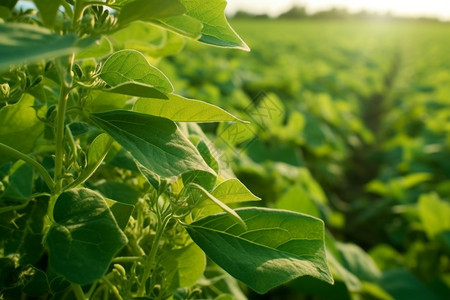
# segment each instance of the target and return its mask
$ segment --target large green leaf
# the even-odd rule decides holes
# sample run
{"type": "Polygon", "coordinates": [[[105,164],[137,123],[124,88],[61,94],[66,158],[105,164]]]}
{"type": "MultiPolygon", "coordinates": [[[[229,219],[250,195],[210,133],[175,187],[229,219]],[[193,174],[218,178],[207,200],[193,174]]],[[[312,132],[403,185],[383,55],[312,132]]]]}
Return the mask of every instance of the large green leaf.
{"type": "Polygon", "coordinates": [[[111,55],[104,63],[100,76],[107,84],[106,91],[134,96],[154,98],[167,99],[166,94],[173,92],[173,86],[166,76],[158,69],[152,66],[147,60],[143,54],[135,50],[121,50],[111,55]]]}
{"type": "Polygon", "coordinates": [[[177,95],[172,94],[168,95],[168,100],[140,98],[135,104],[134,110],[138,112],[164,117],[176,122],[207,122],[230,121],[241,121],[241,120],[222,109],[214,105],[202,101],[189,99],[177,95]]]}
{"type": "MultiPolygon", "coordinates": [[[[0,142],[5,144],[19,151],[26,153],[31,152],[38,137],[44,130],[44,124],[36,117],[36,110],[32,107],[34,104],[34,99],[31,95],[25,94],[19,102],[15,104],[6,106],[0,109],[0,142]]],[[[11,158],[0,152],[0,164],[11,158]]],[[[0,52],[2,51],[2,47],[0,47],[0,52]]],[[[2,58],[0,55],[0,61],[2,58]]]]}
{"type": "Polygon", "coordinates": [[[179,0],[167,0],[163,1],[159,0],[136,0],[132,1],[129,1],[123,5],[120,11],[118,18],[118,22],[122,26],[134,21],[141,20],[148,21],[152,19],[170,17],[180,15],[186,12],[185,7],[181,4],[179,0]]]}
{"type": "MultiPolygon", "coordinates": [[[[180,0],[187,10],[186,15],[187,15],[200,21],[204,25],[201,31],[202,35],[199,41],[209,44],[225,47],[230,47],[242,49],[248,51],[249,49],[245,43],[235,32],[228,23],[225,17],[224,12],[227,2],[224,0],[180,0]]],[[[180,24],[184,24],[181,21],[180,24]]]]}
{"type": "Polygon", "coordinates": [[[25,62],[30,63],[43,59],[53,59],[57,57],[70,54],[77,49],[75,46],[77,37],[73,34],[69,34],[61,36],[41,27],[18,23],[12,24],[0,24],[0,39],[1,43],[0,52],[0,70],[4,70],[14,64],[20,64],[25,62]]]}
{"type": "Polygon", "coordinates": [[[160,261],[167,275],[166,276],[167,282],[170,282],[170,289],[175,290],[180,287],[185,287],[193,285],[202,275],[206,266],[206,258],[204,253],[196,244],[192,243],[185,247],[164,252],[161,256],[160,261]]]}
{"type": "Polygon", "coordinates": [[[127,238],[120,229],[105,201],[100,194],[88,189],[72,189],[62,193],[58,198],[54,207],[53,216],[55,223],[50,227],[45,241],[49,251],[49,264],[55,271],[64,276],[70,281],[79,284],[88,284],[103,276],[115,254],[127,243],[127,238]]]}
{"type": "Polygon", "coordinates": [[[201,170],[215,174],[214,172],[205,162],[198,151],[186,137],[181,132],[177,127],[175,123],[168,119],[134,112],[117,110],[103,113],[91,114],[92,120],[108,133],[123,147],[130,152],[133,157],[144,167],[160,176],[166,177],[177,176],[188,171],[197,170],[201,170]]]}
{"type": "Polygon", "coordinates": [[[33,0],[39,10],[42,19],[44,24],[48,27],[53,27],[53,26],[55,22],[59,6],[61,5],[62,0],[33,0]]]}
{"type": "Polygon", "coordinates": [[[308,275],[330,283],[334,282],[327,265],[324,244],[324,225],[321,220],[305,215],[287,211],[262,208],[245,208],[236,211],[246,224],[249,229],[244,229],[226,214],[222,213],[209,216],[186,226],[187,230],[191,237],[215,263],[259,293],[264,293],[272,288],[298,277],[308,275]]]}

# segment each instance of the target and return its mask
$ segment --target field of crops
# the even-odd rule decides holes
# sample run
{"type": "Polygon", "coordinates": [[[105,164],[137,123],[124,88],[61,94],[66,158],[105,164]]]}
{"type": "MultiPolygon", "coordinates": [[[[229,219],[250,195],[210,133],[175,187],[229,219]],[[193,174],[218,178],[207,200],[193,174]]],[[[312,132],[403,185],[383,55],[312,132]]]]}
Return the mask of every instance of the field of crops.
{"type": "Polygon", "coordinates": [[[226,0],[36,0],[30,1],[8,0],[0,3],[0,300],[145,300],[244,299],[323,300],[447,300],[450,290],[450,24],[425,21],[330,19],[278,20],[242,18],[226,22],[226,0]]]}
{"type": "Polygon", "coordinates": [[[160,63],[161,68],[173,77],[175,86],[190,97],[206,100],[232,111],[242,119],[252,121],[251,125],[206,126],[206,130],[227,154],[227,158],[236,174],[267,206],[298,211],[322,218],[326,224],[327,255],[337,283],[332,287],[311,279],[298,279],[263,299],[301,299],[302,295],[313,295],[327,299],[444,299],[450,294],[450,204],[450,42],[449,24],[394,22],[248,20],[235,20],[231,23],[252,49],[250,53],[213,49],[197,44],[189,44],[184,54],[160,63]]]}

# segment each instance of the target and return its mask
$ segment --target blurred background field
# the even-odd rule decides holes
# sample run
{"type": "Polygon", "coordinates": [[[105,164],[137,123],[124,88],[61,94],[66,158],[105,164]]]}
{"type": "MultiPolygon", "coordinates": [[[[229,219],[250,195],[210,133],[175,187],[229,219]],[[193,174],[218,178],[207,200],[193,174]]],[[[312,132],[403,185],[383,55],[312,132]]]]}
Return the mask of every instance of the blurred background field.
{"type": "Polygon", "coordinates": [[[311,278],[299,279],[264,296],[249,294],[251,299],[448,299],[450,290],[450,24],[428,20],[416,21],[391,18],[346,18],[268,19],[242,14],[229,22],[251,48],[251,53],[211,48],[190,42],[181,54],[161,60],[158,66],[173,80],[176,91],[188,97],[205,100],[223,107],[252,124],[204,124],[203,128],[223,152],[223,157],[242,181],[263,200],[261,205],[297,211],[319,217],[325,221],[327,230],[327,255],[337,283],[332,287],[311,278]]]}

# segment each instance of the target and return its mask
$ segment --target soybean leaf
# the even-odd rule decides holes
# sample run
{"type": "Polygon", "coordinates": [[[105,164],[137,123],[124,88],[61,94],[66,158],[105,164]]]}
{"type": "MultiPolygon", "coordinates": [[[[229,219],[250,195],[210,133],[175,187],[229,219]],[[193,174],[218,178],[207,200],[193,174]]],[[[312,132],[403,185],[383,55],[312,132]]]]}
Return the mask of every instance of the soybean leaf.
{"type": "Polygon", "coordinates": [[[14,64],[20,64],[25,62],[32,63],[42,59],[53,59],[60,56],[67,55],[76,50],[76,37],[74,34],[60,35],[53,33],[47,29],[41,27],[18,23],[11,24],[0,24],[0,70],[4,70],[14,64]]]}
{"type": "Polygon", "coordinates": [[[304,188],[298,185],[295,185],[286,192],[281,198],[276,201],[275,207],[280,209],[284,209],[298,212],[307,214],[316,217],[320,217],[319,208],[318,210],[317,206],[305,190],[304,188]]]}
{"type": "Polygon", "coordinates": [[[88,189],[72,189],[64,192],[57,198],[53,213],[54,223],[49,230],[45,242],[49,250],[49,264],[58,273],[64,276],[70,281],[82,285],[91,283],[104,275],[113,257],[127,242],[127,238],[118,226],[107,204],[100,194],[88,189]]]}
{"type": "Polygon", "coordinates": [[[185,43],[184,39],[178,35],[167,31],[154,24],[141,22],[134,22],[125,28],[116,32],[107,38],[110,38],[116,47],[120,49],[134,49],[139,51],[148,57],[149,56],[153,58],[166,56],[178,53],[183,47],[185,43]]]}
{"type": "Polygon", "coordinates": [[[222,109],[214,105],[202,101],[185,98],[174,94],[167,95],[168,100],[140,98],[135,104],[134,110],[138,112],[164,117],[176,122],[207,122],[230,121],[241,121],[241,120],[222,109]]]}
{"type": "Polygon", "coordinates": [[[32,193],[33,183],[33,172],[34,170],[32,166],[22,161],[18,161],[11,168],[9,178],[9,183],[4,192],[0,198],[14,200],[25,201],[29,199],[32,193]]]}
{"type": "MultiPolygon", "coordinates": [[[[32,107],[34,104],[34,99],[31,95],[25,94],[19,102],[15,104],[6,106],[0,109],[0,142],[5,144],[21,152],[26,153],[32,151],[36,140],[43,131],[44,129],[44,124],[36,117],[36,110],[32,107]]],[[[2,153],[0,156],[0,164],[10,159],[10,157],[2,153]]],[[[0,60],[3,58],[0,54],[0,60]]],[[[0,46],[0,53],[2,50],[0,46]]]]}
{"type": "Polygon", "coordinates": [[[100,76],[107,84],[106,91],[134,96],[164,99],[168,99],[165,94],[173,92],[173,86],[166,76],[158,69],[150,65],[144,55],[135,50],[121,50],[111,55],[106,61],[103,66],[100,76]]]}
{"type": "Polygon", "coordinates": [[[420,300],[424,299],[431,300],[436,300],[438,299],[421,281],[408,271],[404,269],[395,269],[391,270],[388,270],[383,273],[383,277],[380,281],[379,285],[392,296],[395,300],[420,300]]]}
{"type": "Polygon", "coordinates": [[[59,6],[61,5],[61,0],[33,0],[39,10],[42,19],[44,24],[48,27],[53,27],[53,26],[55,22],[59,6]]]}
{"type": "Polygon", "coordinates": [[[76,54],[76,58],[78,59],[95,58],[101,58],[106,56],[110,54],[113,50],[113,48],[111,43],[106,37],[102,37],[100,40],[96,40],[93,45],[87,48],[82,50],[76,54]]]}
{"type": "Polygon", "coordinates": [[[203,25],[201,22],[194,18],[187,15],[181,15],[177,16],[160,19],[154,20],[152,22],[162,27],[172,31],[186,37],[197,40],[201,37],[203,25]]]}
{"type": "Polygon", "coordinates": [[[202,42],[223,47],[227,47],[238,48],[246,51],[250,51],[248,47],[242,39],[235,32],[228,23],[225,17],[224,12],[227,2],[224,0],[211,0],[207,1],[201,0],[181,0],[182,4],[186,7],[186,15],[194,18],[200,21],[204,25],[201,31],[202,35],[199,40],[202,42]]]}
{"type": "Polygon", "coordinates": [[[175,16],[183,14],[186,10],[179,0],[167,0],[163,1],[157,0],[137,0],[133,1],[130,1],[124,4],[121,9],[118,18],[118,23],[122,26],[134,21],[140,20],[144,20],[146,21],[157,18],[162,18],[175,16]]]}
{"type": "Polygon", "coordinates": [[[30,264],[34,265],[40,260],[44,252],[44,248],[42,244],[44,222],[44,218],[47,212],[47,199],[43,197],[35,199],[38,201],[32,201],[18,214],[12,211],[2,213],[0,219],[0,247],[3,251],[2,255],[7,256],[11,255],[19,258],[19,264],[24,265],[30,264]]]}
{"type": "Polygon", "coordinates": [[[354,244],[348,244],[337,242],[336,245],[341,255],[343,266],[353,274],[357,276],[360,280],[364,281],[375,282],[381,278],[381,273],[377,266],[370,256],[365,252],[361,248],[354,244]]]}
{"type": "Polygon", "coordinates": [[[166,276],[167,282],[170,282],[169,289],[173,291],[180,287],[185,287],[193,285],[200,278],[204,271],[206,266],[206,258],[204,252],[194,243],[192,243],[184,248],[171,250],[163,253],[160,258],[161,264],[167,274],[166,276]]]}
{"type": "MultiPolygon", "coordinates": [[[[220,184],[213,190],[211,194],[216,198],[225,204],[229,205],[229,204],[242,202],[253,201],[257,201],[261,199],[249,191],[238,179],[230,179],[225,181],[220,184]]],[[[220,208],[208,201],[201,201],[194,210],[194,214],[198,217],[204,216],[215,213],[220,212],[220,208]]]]}
{"type": "Polygon", "coordinates": [[[434,193],[427,194],[421,195],[419,199],[418,204],[419,215],[423,224],[426,233],[429,238],[432,239],[436,237],[440,234],[447,230],[450,230],[450,204],[440,199],[438,195],[434,193]]]}
{"type": "Polygon", "coordinates": [[[262,208],[244,208],[235,211],[244,221],[249,229],[236,226],[235,221],[226,214],[222,213],[209,216],[188,225],[186,229],[191,237],[213,261],[233,276],[246,284],[258,293],[264,293],[277,286],[298,277],[308,275],[332,284],[333,280],[327,265],[324,244],[324,225],[321,220],[302,214],[287,211],[262,208]]]}
{"type": "Polygon", "coordinates": [[[87,155],[87,164],[74,182],[70,184],[71,187],[75,187],[80,184],[84,183],[97,169],[103,161],[107,154],[110,148],[113,141],[109,135],[105,134],[101,134],[96,137],[89,147],[87,155]]]}
{"type": "Polygon", "coordinates": [[[201,186],[195,183],[190,183],[190,186],[194,187],[200,191],[202,192],[206,199],[210,200],[218,207],[227,214],[238,224],[244,228],[248,228],[247,227],[245,223],[239,215],[232,209],[209,193],[208,191],[201,186]]]}
{"type": "Polygon", "coordinates": [[[177,127],[175,123],[168,119],[134,112],[117,110],[103,113],[91,114],[91,119],[110,135],[124,148],[144,167],[160,176],[165,177],[177,176],[188,171],[197,170],[202,170],[214,174],[214,172],[204,161],[198,151],[180,131],[177,127]]]}

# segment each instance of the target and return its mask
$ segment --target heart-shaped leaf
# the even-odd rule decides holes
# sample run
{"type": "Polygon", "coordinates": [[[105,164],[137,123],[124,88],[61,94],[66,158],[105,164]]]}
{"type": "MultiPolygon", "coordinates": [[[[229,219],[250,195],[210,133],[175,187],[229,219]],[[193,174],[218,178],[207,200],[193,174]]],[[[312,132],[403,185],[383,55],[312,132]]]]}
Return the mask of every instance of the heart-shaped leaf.
{"type": "Polygon", "coordinates": [[[70,281],[82,285],[91,283],[105,274],[113,257],[127,242],[127,238],[120,229],[107,204],[100,194],[88,189],[72,189],[62,193],[57,199],[53,213],[55,223],[50,227],[46,239],[46,244],[49,250],[49,262],[53,270],[64,276],[70,281]]]}

